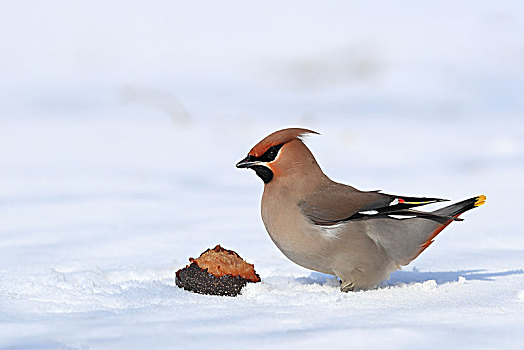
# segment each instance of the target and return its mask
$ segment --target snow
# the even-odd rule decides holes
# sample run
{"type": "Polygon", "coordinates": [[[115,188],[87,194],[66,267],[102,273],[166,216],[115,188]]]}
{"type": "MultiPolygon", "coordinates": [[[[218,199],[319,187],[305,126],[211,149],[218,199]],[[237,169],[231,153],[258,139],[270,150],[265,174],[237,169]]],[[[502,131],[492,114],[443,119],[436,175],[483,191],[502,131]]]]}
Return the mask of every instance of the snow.
{"type": "Polygon", "coordinates": [[[399,2],[268,2],[258,5],[228,1],[215,4],[199,1],[141,3],[137,2],[39,3],[10,2],[0,14],[1,74],[0,101],[0,348],[45,349],[241,348],[249,347],[274,349],[336,347],[411,349],[460,348],[515,348],[524,341],[524,230],[519,220],[524,192],[524,124],[523,5],[519,2],[441,1],[423,5],[406,0],[399,2]],[[443,197],[458,200],[485,193],[487,204],[464,215],[465,221],[451,224],[420,257],[372,291],[340,293],[337,279],[293,265],[277,250],[264,230],[258,210],[263,183],[251,172],[233,167],[262,136],[286,126],[309,127],[322,133],[306,140],[325,172],[334,179],[368,190],[381,189],[387,193],[443,197]],[[196,295],[176,288],[173,274],[193,257],[219,243],[253,263],[263,282],[248,285],[237,298],[196,295]]]}

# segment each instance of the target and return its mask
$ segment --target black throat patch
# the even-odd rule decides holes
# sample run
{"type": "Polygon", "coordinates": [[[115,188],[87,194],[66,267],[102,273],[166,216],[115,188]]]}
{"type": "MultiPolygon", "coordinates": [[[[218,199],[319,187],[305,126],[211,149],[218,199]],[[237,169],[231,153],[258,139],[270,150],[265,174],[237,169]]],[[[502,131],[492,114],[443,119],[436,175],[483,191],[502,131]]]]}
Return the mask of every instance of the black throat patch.
{"type": "Polygon", "coordinates": [[[268,167],[260,165],[256,165],[256,166],[251,167],[256,173],[263,181],[265,184],[269,183],[272,179],[274,174],[273,173],[268,167]]]}

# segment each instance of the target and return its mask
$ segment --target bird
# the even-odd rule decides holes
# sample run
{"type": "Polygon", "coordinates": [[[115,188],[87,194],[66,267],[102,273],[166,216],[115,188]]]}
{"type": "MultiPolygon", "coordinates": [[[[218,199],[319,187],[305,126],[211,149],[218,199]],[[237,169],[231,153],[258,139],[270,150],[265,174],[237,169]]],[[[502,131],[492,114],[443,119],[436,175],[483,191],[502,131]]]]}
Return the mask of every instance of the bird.
{"type": "Polygon", "coordinates": [[[393,195],[375,191],[361,191],[354,187],[333,181],[325,175],[311,152],[304,142],[305,137],[319,132],[301,128],[286,128],[272,133],[260,141],[249,151],[247,156],[236,164],[237,168],[251,169],[265,182],[261,203],[261,214],[263,223],[271,239],[283,254],[293,262],[308,269],[336,276],[340,279],[341,292],[369,290],[376,287],[393,272],[408,264],[422,253],[442,230],[454,221],[463,221],[459,217],[462,213],[484,204],[487,196],[481,195],[429,212],[418,210],[419,206],[447,201],[447,199],[393,195]]]}

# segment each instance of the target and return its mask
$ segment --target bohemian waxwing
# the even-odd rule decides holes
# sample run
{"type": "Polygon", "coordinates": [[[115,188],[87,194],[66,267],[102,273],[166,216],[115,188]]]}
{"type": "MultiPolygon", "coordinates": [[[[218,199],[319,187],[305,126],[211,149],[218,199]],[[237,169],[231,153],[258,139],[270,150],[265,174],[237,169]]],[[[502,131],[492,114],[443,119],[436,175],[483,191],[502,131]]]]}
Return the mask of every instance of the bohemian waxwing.
{"type": "Polygon", "coordinates": [[[309,269],[338,276],[341,280],[341,291],[363,290],[374,287],[403,265],[407,265],[429,246],[440,232],[453,221],[459,221],[458,216],[468,210],[484,204],[486,197],[482,195],[462,201],[432,212],[426,212],[410,209],[419,206],[444,201],[438,198],[410,197],[385,194],[378,191],[366,192],[331,180],[322,171],[311,152],[302,141],[303,135],[319,133],[306,129],[290,128],[275,132],[266,137],[251,149],[246,158],[237,163],[237,168],[252,168],[265,184],[261,206],[262,221],[272,240],[285,256],[297,264],[309,269]]]}

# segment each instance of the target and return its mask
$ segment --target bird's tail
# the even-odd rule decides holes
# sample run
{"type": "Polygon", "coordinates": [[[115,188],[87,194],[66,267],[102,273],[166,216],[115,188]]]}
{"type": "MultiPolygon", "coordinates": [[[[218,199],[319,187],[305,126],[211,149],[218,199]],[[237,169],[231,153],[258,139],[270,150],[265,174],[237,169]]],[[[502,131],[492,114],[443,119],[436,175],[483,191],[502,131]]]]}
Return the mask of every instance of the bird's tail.
{"type": "Polygon", "coordinates": [[[486,196],[480,195],[451,205],[432,212],[433,214],[443,216],[457,217],[463,213],[469,210],[484,204],[486,200],[486,196]]]}
{"type": "MultiPolygon", "coordinates": [[[[484,204],[486,200],[486,196],[480,195],[448,206],[437,210],[431,213],[440,216],[447,217],[451,217],[456,219],[463,213],[469,210],[484,204]]],[[[433,243],[434,238],[446,227],[454,220],[449,220],[442,220],[440,225],[435,229],[424,243],[420,245],[420,249],[415,258],[433,243]]]]}
{"type": "Polygon", "coordinates": [[[402,219],[386,218],[379,220],[368,220],[367,224],[369,227],[368,232],[372,232],[376,241],[380,243],[398,265],[407,265],[433,243],[434,238],[446,227],[454,221],[461,220],[457,217],[467,211],[485,203],[486,198],[483,194],[448,206],[426,214],[428,215],[407,219],[402,219]]]}

